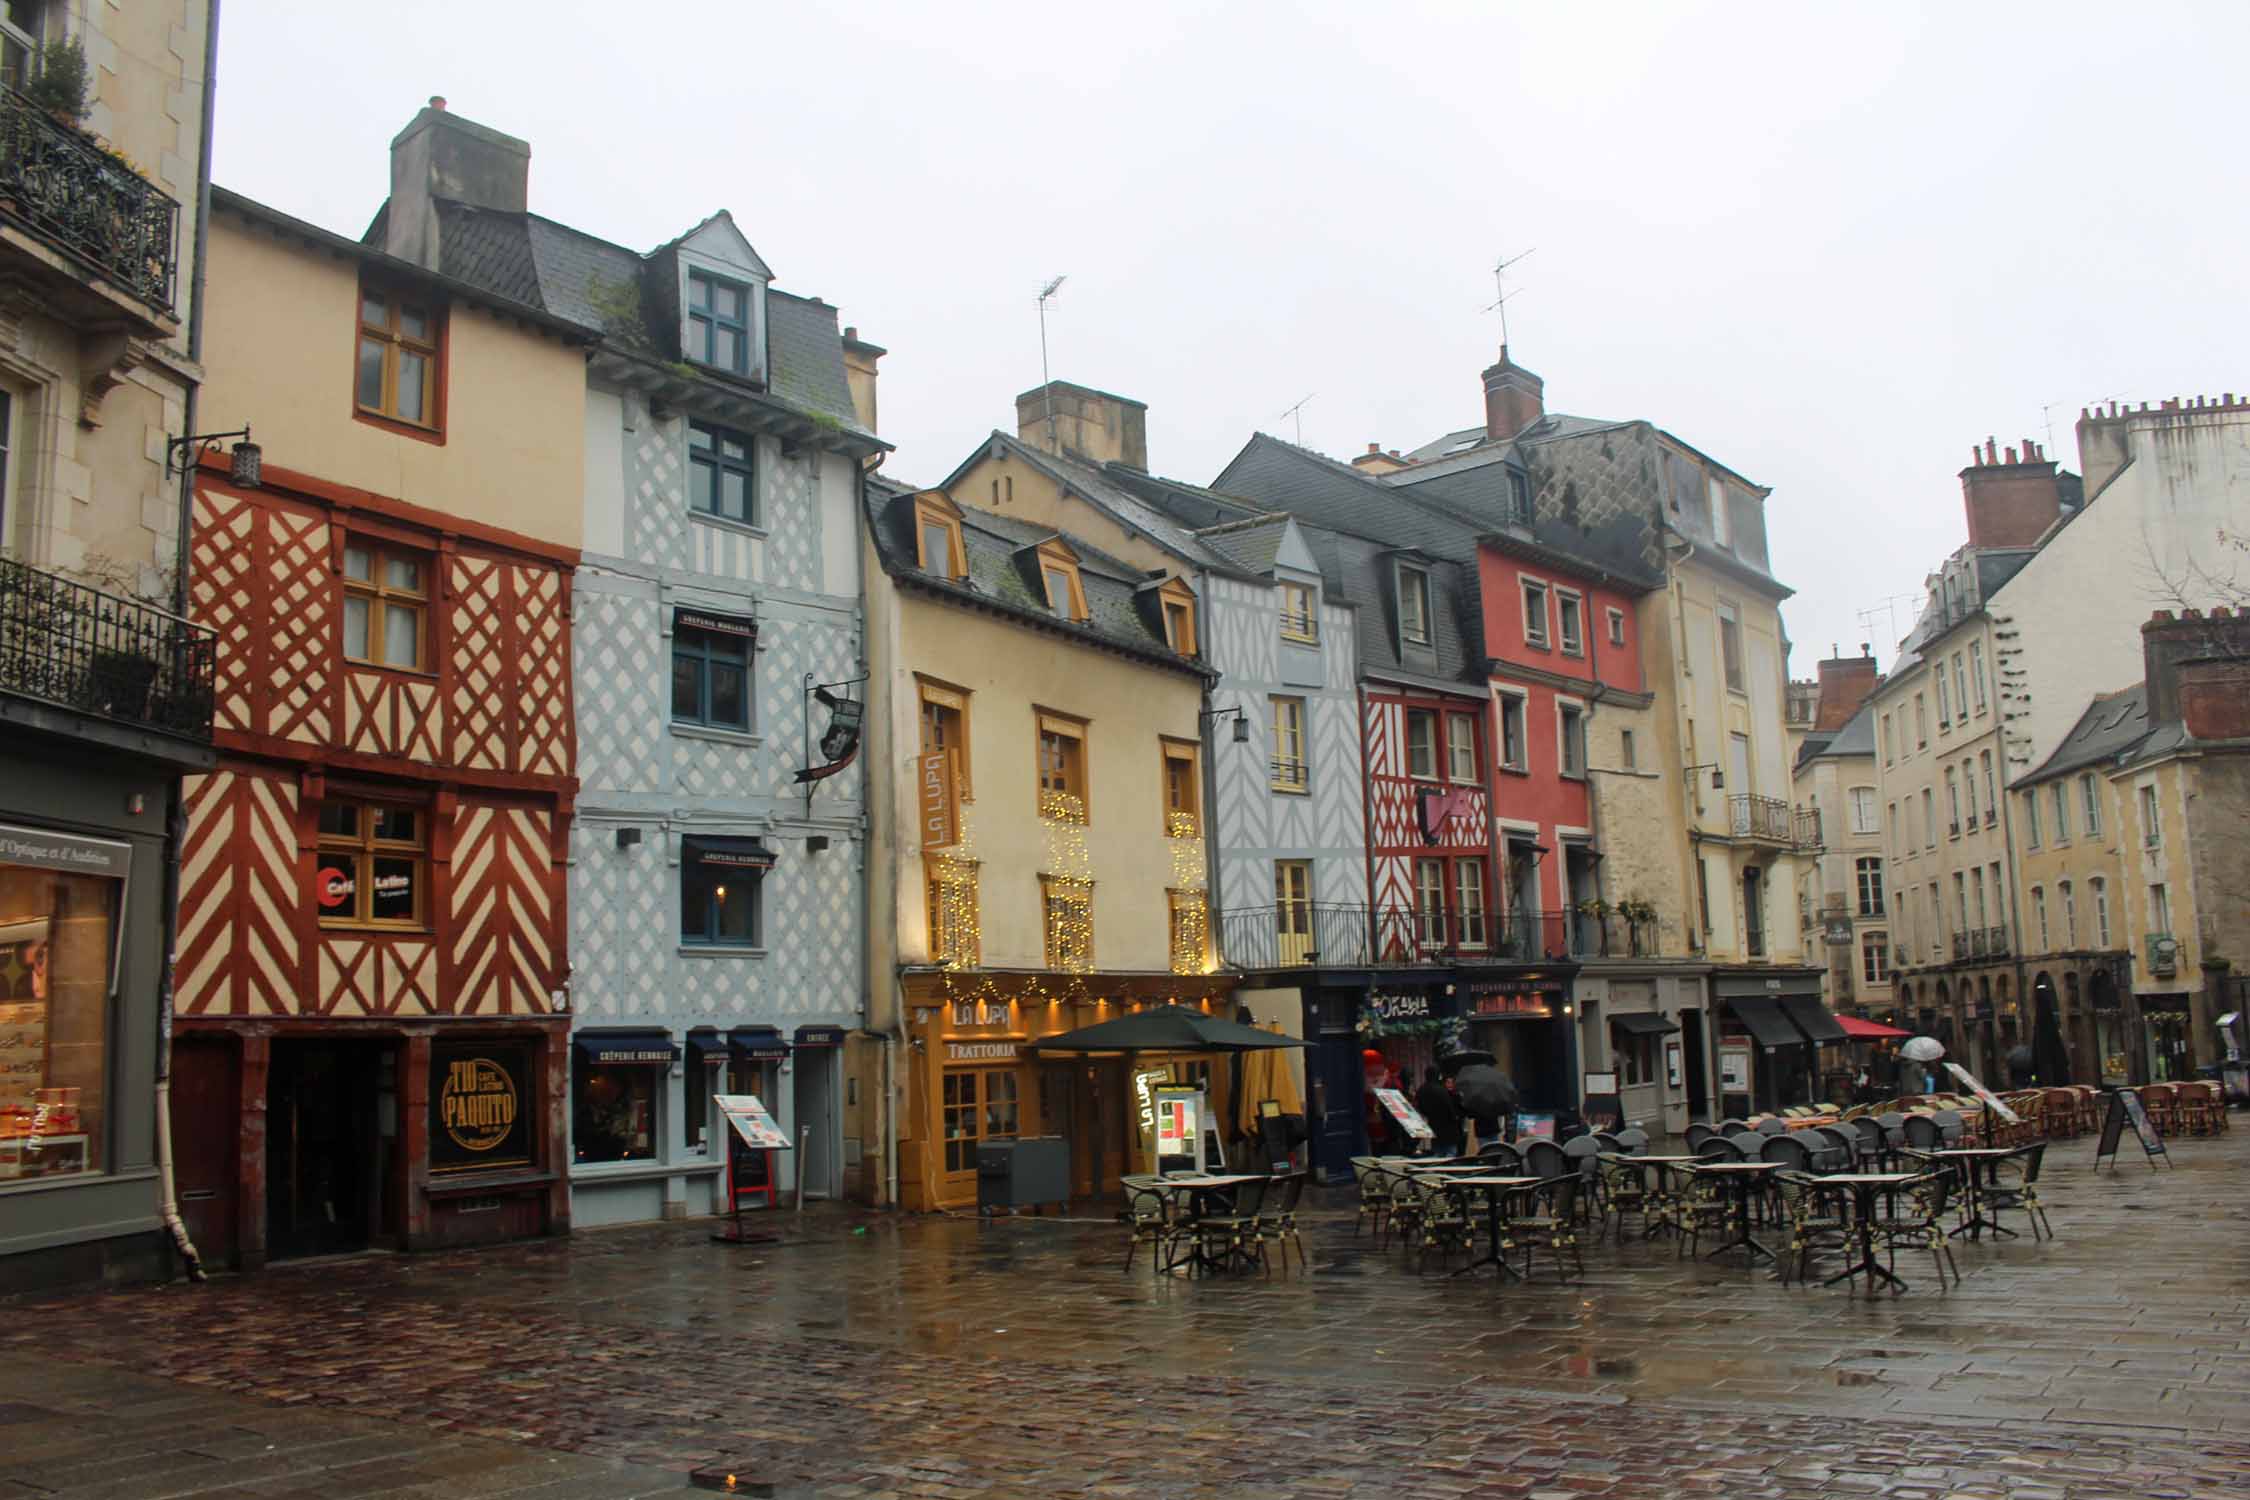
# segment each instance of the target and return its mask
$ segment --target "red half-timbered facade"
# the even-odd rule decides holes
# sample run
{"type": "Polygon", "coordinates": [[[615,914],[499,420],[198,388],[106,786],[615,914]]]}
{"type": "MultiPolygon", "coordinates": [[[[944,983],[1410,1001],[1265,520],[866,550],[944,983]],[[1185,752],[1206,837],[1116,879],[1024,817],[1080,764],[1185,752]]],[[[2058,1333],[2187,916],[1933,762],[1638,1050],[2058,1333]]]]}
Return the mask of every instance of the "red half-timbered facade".
{"type": "Polygon", "coordinates": [[[1454,957],[1482,958],[1495,943],[1491,822],[1485,771],[1485,704],[1476,698],[1371,681],[1362,698],[1370,884],[1377,958],[1384,963],[1441,962],[1454,957]]]}
{"type": "Polygon", "coordinates": [[[196,475],[190,589],[195,619],[217,631],[216,770],[186,780],[175,1002],[188,1095],[212,1100],[197,1130],[239,1105],[228,1192],[199,1214],[204,1234],[242,1263],[366,1244],[411,1247],[484,1241],[567,1228],[564,1111],[568,1095],[566,869],[575,784],[569,617],[576,551],[269,465],[254,488],[209,465],[196,475]]]}

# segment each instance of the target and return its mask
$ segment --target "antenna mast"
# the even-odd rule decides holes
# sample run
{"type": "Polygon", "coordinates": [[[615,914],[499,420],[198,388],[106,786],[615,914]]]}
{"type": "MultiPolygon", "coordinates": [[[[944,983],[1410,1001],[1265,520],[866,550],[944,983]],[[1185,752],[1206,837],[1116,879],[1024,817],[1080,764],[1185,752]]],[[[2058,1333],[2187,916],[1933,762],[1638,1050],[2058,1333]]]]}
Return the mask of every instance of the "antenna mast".
{"type": "Polygon", "coordinates": [[[1048,305],[1066,279],[1066,274],[1057,274],[1041,288],[1037,296],[1042,364],[1042,387],[1045,404],[1045,418],[1049,451],[1059,454],[1060,450],[1056,432],[1051,378],[1049,373],[1046,316],[1048,305]]]}
{"type": "Polygon", "coordinates": [[[1504,275],[1506,270],[1536,252],[1534,247],[1512,257],[1505,256],[1496,262],[1492,273],[1495,278],[1496,300],[1481,310],[1487,312],[1498,310],[1500,316],[1503,349],[1507,345],[1509,337],[1506,308],[1506,304],[1514,294],[1506,289],[1504,275]]]}
{"type": "Polygon", "coordinates": [[[1292,406],[1279,413],[1279,417],[1293,419],[1295,426],[1295,442],[1302,447],[1302,409],[1318,393],[1308,393],[1308,395],[1292,406]]]}

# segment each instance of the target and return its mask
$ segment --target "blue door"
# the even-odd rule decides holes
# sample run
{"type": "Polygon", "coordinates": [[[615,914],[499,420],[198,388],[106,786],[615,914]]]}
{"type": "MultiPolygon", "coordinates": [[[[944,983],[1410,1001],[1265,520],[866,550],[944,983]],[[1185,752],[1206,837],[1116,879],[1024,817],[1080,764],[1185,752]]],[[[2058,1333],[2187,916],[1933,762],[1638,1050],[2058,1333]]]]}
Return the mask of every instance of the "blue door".
{"type": "Polygon", "coordinates": [[[1320,1033],[1318,1049],[1309,1055],[1308,1080],[1312,1096],[1307,1109],[1320,1117],[1313,1132],[1315,1169],[1326,1182],[1342,1183],[1351,1181],[1350,1157],[1366,1152],[1362,1114],[1364,1079],[1357,1034],[1348,1031],[1320,1033]]]}

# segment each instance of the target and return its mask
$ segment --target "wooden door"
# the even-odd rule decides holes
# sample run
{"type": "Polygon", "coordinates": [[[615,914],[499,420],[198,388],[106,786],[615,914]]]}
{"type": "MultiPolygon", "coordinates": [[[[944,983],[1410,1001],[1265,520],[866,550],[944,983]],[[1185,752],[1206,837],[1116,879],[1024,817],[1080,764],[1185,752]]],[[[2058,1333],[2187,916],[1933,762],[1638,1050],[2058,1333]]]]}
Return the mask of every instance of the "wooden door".
{"type": "Polygon", "coordinates": [[[175,1038],[172,1058],[171,1111],[178,1207],[205,1267],[226,1267],[238,1263],[239,1193],[238,1168],[241,1119],[237,1047],[228,1038],[185,1035],[175,1038]]]}

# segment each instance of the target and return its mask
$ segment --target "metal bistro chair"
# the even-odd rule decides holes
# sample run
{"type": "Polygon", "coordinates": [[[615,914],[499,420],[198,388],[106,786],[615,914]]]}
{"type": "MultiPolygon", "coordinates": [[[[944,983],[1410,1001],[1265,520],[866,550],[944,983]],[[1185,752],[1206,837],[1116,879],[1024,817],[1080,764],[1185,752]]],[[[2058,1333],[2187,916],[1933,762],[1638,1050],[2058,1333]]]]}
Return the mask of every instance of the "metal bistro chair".
{"type": "MultiPolygon", "coordinates": [[[[1701,1235],[1716,1232],[1723,1237],[1733,1226],[1732,1202],[1721,1190],[1716,1175],[1690,1174],[1680,1195],[1671,1206],[1672,1222],[1677,1233],[1676,1258],[1699,1252],[1701,1235]]],[[[1705,1159],[1714,1160],[1741,1160],[1739,1155],[1713,1156],[1708,1148],[1716,1146],[1733,1153],[1736,1149],[1729,1142],[1720,1139],[1706,1143],[1705,1159]]]]}
{"type": "Polygon", "coordinates": [[[1615,1152],[1622,1150],[1619,1134],[1605,1131],[1597,1131],[1592,1133],[1591,1137],[1600,1151],[1615,1152]]]}
{"type": "Polygon", "coordinates": [[[1802,1134],[1793,1134],[1769,1137],[1763,1144],[1758,1160],[1780,1163],[1783,1172],[1809,1174],[1813,1169],[1813,1144],[1802,1134]]]}
{"type": "Polygon", "coordinates": [[[1684,1136],[1688,1152],[1692,1154],[1698,1151],[1704,1142],[1721,1134],[1709,1125],[1698,1122],[1687,1126],[1684,1136]]]}
{"type": "Polygon", "coordinates": [[[1381,1169],[1376,1158],[1371,1156],[1351,1157],[1350,1163],[1358,1190],[1358,1201],[1354,1232],[1356,1238],[1362,1226],[1371,1223],[1374,1235],[1380,1243],[1392,1206],[1388,1176],[1381,1169]]]}
{"type": "Polygon", "coordinates": [[[1658,1197],[1645,1176],[1652,1168],[1634,1166],[1623,1160],[1599,1161],[1598,1205],[1601,1216],[1597,1239],[1604,1235],[1614,1222],[1619,1243],[1623,1241],[1624,1218],[1630,1212],[1642,1216],[1641,1237],[1648,1238],[1659,1211],[1658,1197]]]}
{"type": "Polygon", "coordinates": [[[1258,1233],[1262,1244],[1279,1248],[1283,1267],[1287,1271],[1289,1250],[1294,1247],[1300,1268],[1309,1268],[1309,1262],[1301,1236],[1296,1215],[1309,1173],[1301,1172],[1275,1177],[1258,1217],[1258,1233]]]}
{"type": "Polygon", "coordinates": [[[1493,1141],[1481,1147],[1476,1158],[1478,1165],[1486,1167],[1496,1166],[1511,1175],[1521,1170],[1523,1163],[1521,1152],[1513,1145],[1504,1141],[1493,1141]]]}
{"type": "Polygon", "coordinates": [[[1755,1161],[1759,1159],[1765,1141],[1775,1135],[1787,1132],[1763,1132],[1745,1130],[1726,1137],[1741,1153],[1740,1160],[1755,1161]]]}
{"type": "Polygon", "coordinates": [[[1944,1222],[1954,1183],[1953,1174],[1939,1170],[1904,1184],[1903,1203],[1896,1204],[1889,1214],[1873,1219],[1871,1226],[1874,1241],[1887,1251],[1889,1266],[1895,1273],[1897,1250],[1902,1247],[1931,1252],[1942,1290],[1949,1267],[1955,1283],[1961,1281],[1944,1222]]]}
{"type": "Polygon", "coordinates": [[[1559,1282],[1565,1279],[1561,1257],[1567,1252],[1580,1276],[1585,1275],[1578,1231],[1578,1204],[1583,1184],[1583,1178],[1570,1173],[1532,1191],[1546,1199],[1546,1212],[1510,1222],[1510,1234],[1522,1244],[1525,1252],[1523,1275],[1529,1281],[1537,1250],[1544,1244],[1554,1262],[1559,1282]]]}
{"type": "Polygon", "coordinates": [[[1586,1187],[1577,1201],[1581,1211],[1602,1214],[1607,1213],[1601,1203],[1601,1179],[1599,1175],[1599,1153],[1606,1149],[1614,1149],[1614,1142],[1606,1147],[1601,1142],[1606,1138],[1596,1135],[1587,1135],[1574,1138],[1562,1146],[1566,1159],[1575,1169],[1586,1187]]]}
{"type": "Polygon", "coordinates": [[[1409,1188],[1417,1200],[1419,1240],[1416,1250],[1416,1270],[1423,1270],[1429,1253],[1439,1253],[1442,1268],[1456,1249],[1467,1256],[1474,1251],[1475,1229],[1464,1192],[1429,1180],[1417,1178],[1409,1188]]]}
{"type": "Polygon", "coordinates": [[[1769,1136],[1787,1134],[1793,1127],[1792,1121],[1786,1117],[1773,1116],[1760,1121],[1754,1128],[1756,1133],[1769,1136]]]}
{"type": "Polygon", "coordinates": [[[1859,1137],[1859,1156],[1862,1161],[1879,1166],[1889,1161],[1891,1151],[1886,1132],[1878,1119],[1870,1115],[1860,1115],[1850,1123],[1859,1137]]]}
{"type": "Polygon", "coordinates": [[[1616,1139],[1618,1143],[1617,1149],[1627,1155],[1646,1155],[1651,1139],[1647,1132],[1636,1127],[1629,1127],[1616,1133],[1616,1139]]]}
{"type": "Polygon", "coordinates": [[[1121,1179],[1127,1202],[1118,1217],[1128,1230],[1128,1252],[1122,1269],[1129,1271],[1138,1248],[1148,1245],[1160,1269],[1167,1269],[1172,1250],[1181,1235],[1181,1226],[1173,1217],[1168,1196],[1156,1187],[1157,1178],[1131,1176],[1121,1179]]]}
{"type": "Polygon", "coordinates": [[[1783,1284],[1788,1285],[1793,1264],[1798,1281],[1806,1281],[1815,1251],[1849,1248],[1847,1221],[1839,1198],[1840,1188],[1823,1185],[1819,1177],[1786,1167],[1774,1174],[1777,1201],[1790,1236],[1786,1251],[1776,1260],[1783,1284]]]}
{"type": "Polygon", "coordinates": [[[1944,1144],[1949,1147],[1961,1141],[1967,1133],[1966,1117],[1960,1109],[1941,1109],[1934,1114],[1933,1118],[1940,1131],[1944,1144]]]}
{"type": "Polygon", "coordinates": [[[1983,1209],[1997,1221],[2000,1212],[2012,1210],[2024,1212],[2036,1238],[2053,1238],[2053,1232],[2036,1190],[2047,1143],[2039,1142],[2018,1149],[2008,1156],[1994,1161],[1992,1177],[1982,1190],[1983,1209]]]}
{"type": "Polygon", "coordinates": [[[1385,1227],[1378,1235],[1378,1247],[1388,1248],[1394,1236],[1401,1245],[1412,1244],[1420,1235],[1420,1223],[1424,1205],[1416,1186],[1415,1176],[1401,1165],[1378,1162],[1377,1169],[1385,1178],[1391,1206],[1385,1227]]]}
{"type": "MultiPolygon", "coordinates": [[[[1714,1161],[1741,1161],[1746,1160],[1742,1147],[1732,1138],[1714,1135],[1702,1142],[1694,1154],[1703,1160],[1714,1161]]],[[[1760,1149],[1763,1143],[1761,1138],[1760,1149]]]]}
{"type": "Polygon", "coordinates": [[[1231,1207],[1196,1218],[1193,1229],[1204,1265],[1231,1265],[1237,1261],[1259,1263],[1270,1273],[1259,1232],[1259,1217],[1268,1189],[1268,1180],[1255,1178],[1234,1187],[1231,1207]]]}
{"type": "Polygon", "coordinates": [[[1822,1169],[1835,1172],[1850,1172],[1858,1166],[1858,1133],[1848,1126],[1832,1125],[1811,1127],[1805,1134],[1828,1142],[1829,1165],[1822,1169]]]}
{"type": "Polygon", "coordinates": [[[1923,1152],[1938,1150],[1945,1142],[1943,1129],[1934,1116],[1915,1114],[1904,1116],[1902,1123],[1902,1143],[1904,1147],[1923,1152]]]}
{"type": "Polygon", "coordinates": [[[1729,1135],[1747,1131],[1750,1127],[1746,1119],[1727,1118],[1720,1121],[1717,1129],[1720,1134],[1729,1135]]]}
{"type": "Polygon", "coordinates": [[[1523,1163],[1526,1173],[1545,1179],[1553,1180],[1574,1172],[1574,1166],[1562,1147],[1550,1140],[1536,1138],[1523,1149],[1523,1163]]]}

